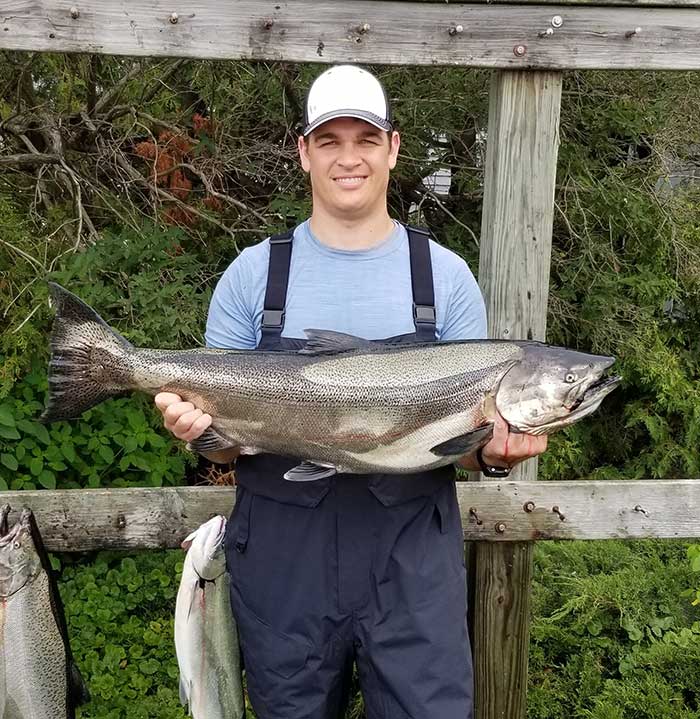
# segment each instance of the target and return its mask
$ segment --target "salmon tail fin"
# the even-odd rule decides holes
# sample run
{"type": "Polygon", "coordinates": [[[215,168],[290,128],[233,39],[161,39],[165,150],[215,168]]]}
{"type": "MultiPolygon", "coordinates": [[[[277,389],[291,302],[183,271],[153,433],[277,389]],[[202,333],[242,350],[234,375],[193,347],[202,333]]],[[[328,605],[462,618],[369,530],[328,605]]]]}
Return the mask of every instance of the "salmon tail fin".
{"type": "Polygon", "coordinates": [[[108,398],[120,395],[130,387],[129,380],[128,356],[133,349],[132,345],[114,330],[89,306],[72,293],[55,283],[49,283],[51,297],[56,309],[51,339],[51,356],[48,375],[49,389],[47,405],[40,419],[44,423],[74,418],[108,398]]]}
{"type": "Polygon", "coordinates": [[[68,664],[68,704],[73,709],[76,707],[81,706],[91,701],[91,696],[80,671],[72,657],[68,664]]]}

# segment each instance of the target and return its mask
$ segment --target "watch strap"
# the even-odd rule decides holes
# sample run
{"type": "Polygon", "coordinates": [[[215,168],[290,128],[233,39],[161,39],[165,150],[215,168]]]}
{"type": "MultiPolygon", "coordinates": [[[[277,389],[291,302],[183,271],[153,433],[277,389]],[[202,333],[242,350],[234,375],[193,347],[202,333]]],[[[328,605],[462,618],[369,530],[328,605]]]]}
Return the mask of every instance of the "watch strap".
{"type": "Polygon", "coordinates": [[[481,446],[476,452],[475,456],[482,472],[485,476],[498,478],[501,477],[507,477],[511,471],[511,467],[500,467],[486,464],[483,457],[481,446]]]}

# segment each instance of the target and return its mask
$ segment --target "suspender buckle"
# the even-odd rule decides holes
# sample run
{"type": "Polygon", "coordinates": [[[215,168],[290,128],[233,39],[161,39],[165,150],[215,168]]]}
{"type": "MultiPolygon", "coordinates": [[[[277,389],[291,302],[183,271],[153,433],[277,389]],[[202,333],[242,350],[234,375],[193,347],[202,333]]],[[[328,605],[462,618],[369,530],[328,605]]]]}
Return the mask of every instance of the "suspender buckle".
{"type": "Polygon", "coordinates": [[[284,319],[285,311],[283,310],[264,309],[262,319],[262,328],[281,328],[284,323],[284,319]]]}
{"type": "Polygon", "coordinates": [[[284,234],[271,236],[269,239],[269,244],[288,244],[292,242],[293,236],[294,235],[290,232],[284,234]]]}
{"type": "Polygon", "coordinates": [[[425,305],[418,305],[414,303],[413,308],[414,321],[418,324],[424,323],[434,325],[436,322],[435,306],[425,305]]]}

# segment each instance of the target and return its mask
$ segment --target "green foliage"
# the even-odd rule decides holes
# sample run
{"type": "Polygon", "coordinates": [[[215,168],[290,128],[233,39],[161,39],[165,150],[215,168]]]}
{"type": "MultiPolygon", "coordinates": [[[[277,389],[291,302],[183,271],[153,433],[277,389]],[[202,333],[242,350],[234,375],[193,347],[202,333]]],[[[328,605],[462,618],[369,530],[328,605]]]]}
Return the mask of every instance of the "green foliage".
{"type": "Polygon", "coordinates": [[[690,563],[693,574],[693,586],[685,591],[682,595],[690,598],[694,607],[700,605],[700,544],[693,544],[688,547],[687,551],[688,559],[690,563]]]}
{"type": "Polygon", "coordinates": [[[534,719],[567,719],[572,716],[590,719],[695,719],[700,705],[700,613],[680,597],[691,576],[683,544],[676,542],[641,542],[600,541],[537,544],[533,592],[528,715],[534,719]]]}
{"type": "Polygon", "coordinates": [[[135,345],[162,348],[179,348],[203,345],[204,322],[212,288],[207,282],[207,273],[196,250],[179,229],[164,229],[146,226],[138,232],[125,228],[105,232],[100,241],[83,252],[71,255],[49,278],[69,289],[95,308],[107,322],[121,331],[135,345]]]}
{"type": "Polygon", "coordinates": [[[179,719],[187,716],[180,704],[178,686],[179,673],[174,651],[173,626],[174,601],[182,572],[183,556],[181,551],[140,553],[127,558],[115,553],[100,553],[91,564],[83,560],[63,567],[60,589],[65,606],[73,653],[91,693],[91,701],[78,711],[78,716],[88,719],[179,719]]]}
{"type": "Polygon", "coordinates": [[[165,435],[159,415],[151,407],[152,402],[142,397],[115,400],[99,405],[83,414],[79,420],[70,422],[63,421],[45,425],[38,422],[37,417],[43,408],[47,385],[45,367],[32,371],[14,386],[12,393],[0,402],[0,489],[39,489],[120,486],[157,486],[180,483],[190,454],[177,449],[171,438],[165,435]]]}

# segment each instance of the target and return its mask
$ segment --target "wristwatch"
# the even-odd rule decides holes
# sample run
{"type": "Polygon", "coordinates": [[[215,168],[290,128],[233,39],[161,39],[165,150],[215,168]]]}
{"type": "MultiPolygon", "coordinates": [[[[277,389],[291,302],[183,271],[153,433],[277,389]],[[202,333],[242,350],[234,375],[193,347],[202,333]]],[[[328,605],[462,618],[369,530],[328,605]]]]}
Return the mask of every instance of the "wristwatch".
{"type": "Polygon", "coordinates": [[[502,467],[487,465],[484,460],[481,446],[476,452],[476,458],[482,472],[485,476],[499,478],[507,477],[511,471],[511,467],[502,467]]]}

